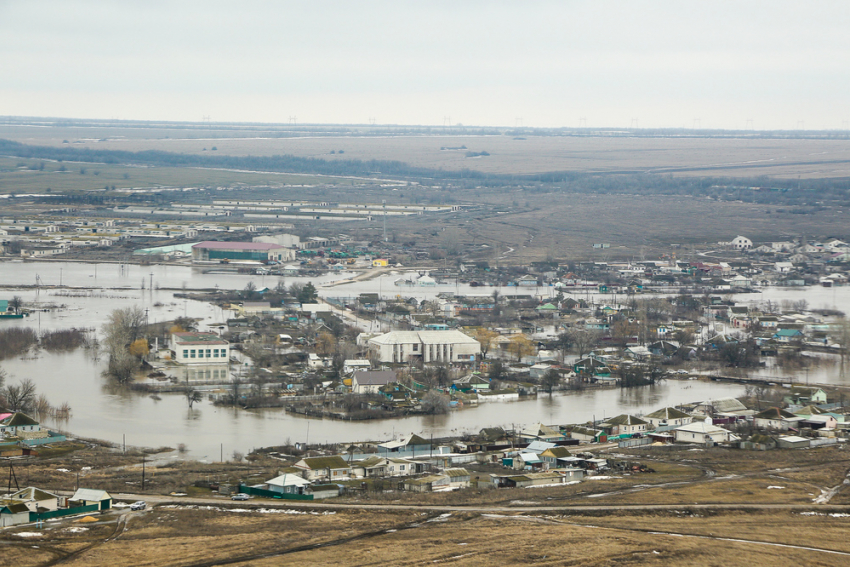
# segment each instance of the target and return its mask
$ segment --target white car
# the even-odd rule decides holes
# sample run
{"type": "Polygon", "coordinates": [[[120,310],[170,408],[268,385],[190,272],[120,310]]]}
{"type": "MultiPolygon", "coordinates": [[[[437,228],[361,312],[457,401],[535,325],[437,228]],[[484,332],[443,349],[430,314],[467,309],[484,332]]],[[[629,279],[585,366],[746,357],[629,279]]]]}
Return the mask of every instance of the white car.
{"type": "Polygon", "coordinates": [[[146,502],[144,501],[137,501],[130,505],[130,509],[133,511],[137,511],[146,509],[146,502]]]}

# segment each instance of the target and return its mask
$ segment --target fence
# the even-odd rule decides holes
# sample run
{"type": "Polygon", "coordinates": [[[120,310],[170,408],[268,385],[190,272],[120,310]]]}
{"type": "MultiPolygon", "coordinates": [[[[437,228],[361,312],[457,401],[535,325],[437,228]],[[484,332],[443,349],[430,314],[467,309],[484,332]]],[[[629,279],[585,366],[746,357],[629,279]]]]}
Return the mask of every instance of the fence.
{"type": "Polygon", "coordinates": [[[82,506],[39,513],[37,512],[30,512],[29,521],[32,522],[67,516],[72,515],[81,514],[98,511],[100,507],[97,503],[92,505],[82,506]]]}
{"type": "Polygon", "coordinates": [[[28,446],[43,445],[43,444],[56,443],[66,441],[66,437],[65,436],[51,431],[49,437],[41,438],[29,439],[25,439],[21,441],[28,446]]]}
{"type": "Polygon", "coordinates": [[[838,444],[838,438],[814,438],[816,439],[811,439],[810,444],[812,448],[821,446],[834,445],[838,444]]]}
{"type": "Polygon", "coordinates": [[[618,442],[618,447],[621,448],[635,447],[639,446],[648,445],[653,443],[653,439],[646,437],[641,438],[623,439],[618,442]]]}
{"type": "Polygon", "coordinates": [[[291,500],[295,500],[310,501],[314,499],[314,495],[280,493],[273,491],[258,488],[240,484],[237,492],[268,498],[291,500]]]}

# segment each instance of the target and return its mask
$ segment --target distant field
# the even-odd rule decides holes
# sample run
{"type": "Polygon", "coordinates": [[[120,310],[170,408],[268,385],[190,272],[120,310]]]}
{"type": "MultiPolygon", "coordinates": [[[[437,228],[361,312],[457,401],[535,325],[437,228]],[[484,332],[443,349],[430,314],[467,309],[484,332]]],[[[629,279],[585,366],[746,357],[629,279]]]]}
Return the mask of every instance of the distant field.
{"type": "Polygon", "coordinates": [[[232,186],[236,185],[257,186],[314,185],[331,183],[344,185],[353,183],[351,179],[271,173],[246,173],[234,171],[171,167],[132,167],[83,163],[60,163],[41,160],[0,157],[0,194],[18,193],[79,192],[102,190],[106,187],[125,188],[174,188],[208,186],[232,186]]]}
{"type": "Polygon", "coordinates": [[[689,245],[731,240],[738,234],[746,235],[756,242],[786,239],[804,234],[823,236],[848,234],[848,215],[839,210],[829,209],[810,214],[791,214],[794,208],[669,196],[603,195],[579,195],[566,193],[494,192],[473,192],[458,194],[458,201],[484,205],[479,209],[448,215],[387,220],[388,232],[400,241],[415,240],[420,246],[459,247],[470,257],[497,263],[525,263],[551,257],[557,259],[593,258],[599,260],[648,257],[669,251],[669,243],[683,244],[679,257],[689,254],[689,245]],[[609,243],[610,249],[592,249],[593,243],[609,243]]]}
{"type": "Polygon", "coordinates": [[[454,170],[467,169],[491,173],[525,174],[558,171],[574,171],[608,173],[629,172],[669,173],[676,175],[701,176],[805,178],[834,178],[850,176],[850,140],[809,139],[596,137],[528,136],[524,140],[508,136],[466,136],[422,135],[353,137],[332,135],[309,137],[265,137],[270,133],[239,130],[227,131],[130,129],[28,128],[0,125],[0,138],[13,139],[27,144],[62,145],[67,141],[70,147],[135,151],[152,150],[204,154],[216,147],[219,154],[254,156],[285,154],[334,160],[358,159],[398,160],[414,166],[454,170]],[[467,152],[489,152],[489,156],[469,158],[467,152]]]}

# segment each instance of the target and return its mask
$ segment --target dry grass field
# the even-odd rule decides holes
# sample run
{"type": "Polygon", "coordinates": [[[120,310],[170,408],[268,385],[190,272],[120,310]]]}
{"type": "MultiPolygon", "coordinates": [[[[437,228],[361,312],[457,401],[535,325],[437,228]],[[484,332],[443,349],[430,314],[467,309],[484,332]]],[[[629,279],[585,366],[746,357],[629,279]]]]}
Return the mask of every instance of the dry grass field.
{"type": "Polygon", "coordinates": [[[290,155],[336,160],[396,160],[420,167],[453,170],[467,169],[489,173],[526,174],[560,171],[611,173],[669,173],[677,175],[730,177],[833,178],[850,176],[850,140],[691,137],[533,136],[517,139],[509,135],[494,136],[436,135],[359,136],[317,135],[298,137],[268,137],[268,133],[236,128],[232,130],[152,130],[111,128],[96,130],[80,128],[28,128],[0,125],[0,137],[30,144],[60,146],[67,140],[71,147],[128,151],[159,150],[180,153],[207,154],[214,145],[218,153],[239,156],[290,155]],[[465,151],[488,152],[489,156],[468,158],[465,151]],[[464,150],[442,150],[463,146],[464,150]]]}
{"type": "MultiPolygon", "coordinates": [[[[153,507],[140,513],[121,508],[84,523],[70,519],[0,530],[0,564],[33,567],[56,565],[116,566],[311,565],[416,565],[438,563],[478,566],[528,564],[553,565],[762,565],[793,561],[809,565],[846,565],[850,559],[850,508],[825,508],[813,502],[828,487],[843,486],[850,463],[845,447],[761,452],[679,447],[654,447],[608,456],[613,459],[629,458],[651,466],[656,472],[587,481],[574,485],[501,490],[485,489],[436,494],[370,493],[317,503],[295,503],[289,508],[258,498],[242,504],[201,492],[168,504],[169,497],[148,497],[153,507]],[[792,504],[799,508],[742,509],[740,503],[770,506],[792,504]],[[658,504],[674,505],[667,509],[647,509],[658,504]],[[587,506],[608,506],[594,511],[587,506]]],[[[86,480],[117,491],[138,489],[126,481],[140,471],[125,466],[139,457],[124,457],[95,447],[31,462],[17,471],[31,482],[54,487],[59,468],[95,465],[86,480]]],[[[270,463],[259,462],[248,464],[205,465],[189,463],[148,468],[157,493],[179,487],[177,479],[220,475],[253,478],[270,463]]],[[[840,491],[829,504],[848,506],[845,491],[840,491]]]]}
{"type": "Polygon", "coordinates": [[[440,563],[475,566],[534,564],[539,565],[763,565],[789,562],[821,566],[846,565],[850,557],[850,543],[845,536],[850,518],[838,515],[791,512],[688,511],[589,514],[452,512],[446,513],[366,511],[302,512],[293,514],[193,509],[158,506],[150,511],[127,514],[125,523],[107,515],[90,524],[62,522],[41,530],[25,529],[42,535],[22,538],[6,531],[0,538],[5,564],[32,567],[53,565],[166,566],[204,567],[218,565],[276,566],[281,565],[378,565],[401,566],[440,563]]]}

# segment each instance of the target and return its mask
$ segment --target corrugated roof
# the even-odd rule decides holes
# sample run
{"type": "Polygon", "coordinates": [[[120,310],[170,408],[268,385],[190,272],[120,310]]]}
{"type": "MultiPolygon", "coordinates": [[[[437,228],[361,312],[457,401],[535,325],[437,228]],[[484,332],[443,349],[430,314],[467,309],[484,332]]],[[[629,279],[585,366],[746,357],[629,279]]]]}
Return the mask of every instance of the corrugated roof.
{"type": "Polygon", "coordinates": [[[233,242],[211,241],[205,241],[191,246],[194,249],[239,250],[264,250],[281,249],[285,247],[278,244],[257,242],[233,242]]]}
{"type": "Polygon", "coordinates": [[[108,492],[98,489],[93,489],[79,488],[70,499],[72,501],[100,501],[108,499],[112,499],[108,492]]]}

